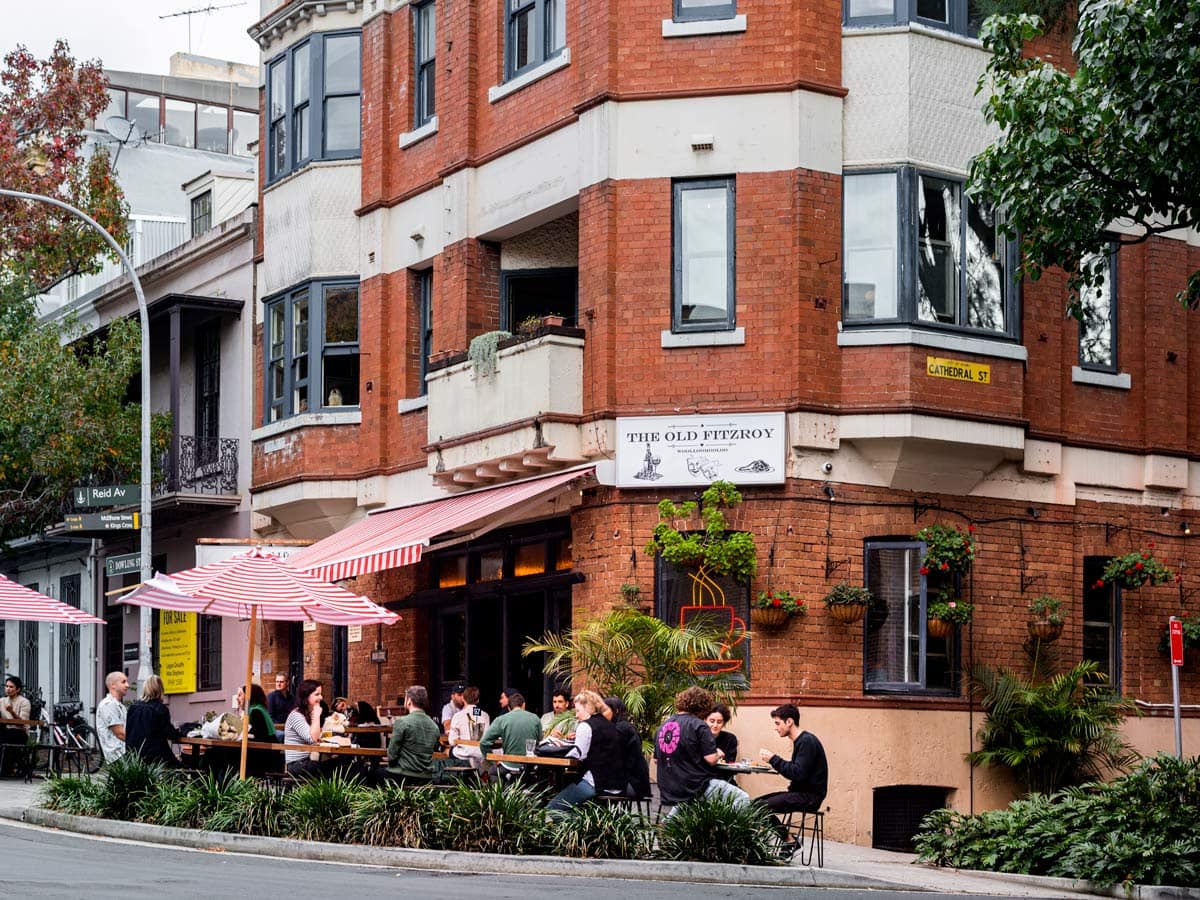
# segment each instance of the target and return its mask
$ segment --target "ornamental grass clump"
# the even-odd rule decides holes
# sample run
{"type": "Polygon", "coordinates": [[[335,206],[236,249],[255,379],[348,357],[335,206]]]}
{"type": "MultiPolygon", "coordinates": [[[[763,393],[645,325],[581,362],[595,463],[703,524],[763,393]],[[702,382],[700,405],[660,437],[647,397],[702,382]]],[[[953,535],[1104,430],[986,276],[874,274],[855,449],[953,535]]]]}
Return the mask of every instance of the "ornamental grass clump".
{"type": "Polygon", "coordinates": [[[1166,583],[1176,577],[1174,573],[1153,556],[1154,543],[1150,542],[1145,550],[1136,551],[1111,559],[1105,568],[1101,576],[1093,586],[1098,589],[1110,585],[1116,585],[1125,590],[1136,590],[1148,583],[1152,586],[1166,583]]]}
{"type": "Polygon", "coordinates": [[[653,829],[643,816],[606,804],[587,803],[573,809],[569,815],[556,822],[553,827],[553,848],[555,853],[571,857],[601,859],[645,859],[650,857],[653,844],[653,829]]]}
{"type": "Polygon", "coordinates": [[[99,816],[99,800],[104,788],[102,783],[87,777],[80,778],[51,775],[44,785],[41,792],[42,802],[46,808],[72,815],[89,816],[99,816]]]}
{"type": "Polygon", "coordinates": [[[207,805],[202,809],[203,817],[200,827],[211,831],[266,836],[279,836],[284,834],[283,792],[255,779],[240,780],[232,771],[215,783],[206,793],[207,805]]]}
{"type": "Polygon", "coordinates": [[[441,849],[514,855],[543,853],[551,847],[551,828],[546,817],[544,796],[518,783],[506,784],[491,782],[485,785],[459,784],[454,790],[440,792],[429,805],[428,832],[429,846],[433,849],[441,849]]]}
{"type": "Polygon", "coordinates": [[[664,859],[752,865],[778,865],[779,839],[772,819],[755,803],[736,805],[730,798],[719,796],[702,796],[680,805],[659,827],[657,856],[664,859]]]}
{"type": "Polygon", "coordinates": [[[352,799],[362,788],[358,778],[335,772],[331,777],[305,780],[283,796],[281,825],[283,834],[302,840],[341,841],[348,831],[352,820],[352,799]]]}
{"type": "Polygon", "coordinates": [[[943,573],[949,575],[961,575],[966,573],[973,563],[976,551],[976,546],[974,537],[975,525],[968,525],[965,533],[956,526],[952,527],[938,524],[934,524],[921,529],[915,537],[926,544],[926,551],[919,574],[943,573]]]}
{"type": "Polygon", "coordinates": [[[372,846],[394,846],[420,849],[428,846],[426,817],[429,796],[390,782],[377,788],[354,793],[351,802],[352,840],[372,846]]]}
{"type": "Polygon", "coordinates": [[[165,777],[166,771],[162,764],[145,762],[136,752],[127,752],[106,766],[101,790],[97,794],[97,815],[106,818],[132,820],[139,818],[144,799],[155,790],[155,786],[165,777]]]}

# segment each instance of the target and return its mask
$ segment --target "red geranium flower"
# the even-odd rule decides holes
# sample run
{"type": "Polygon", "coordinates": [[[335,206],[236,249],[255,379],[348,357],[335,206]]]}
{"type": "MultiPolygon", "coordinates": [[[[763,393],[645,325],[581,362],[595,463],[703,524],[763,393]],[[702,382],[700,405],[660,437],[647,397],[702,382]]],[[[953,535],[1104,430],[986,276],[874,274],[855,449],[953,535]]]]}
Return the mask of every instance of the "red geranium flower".
{"type": "Polygon", "coordinates": [[[967,529],[968,533],[973,533],[976,531],[976,527],[972,524],[969,524],[967,529]]]}
{"type": "Polygon", "coordinates": [[[1148,545],[1148,548],[1152,549],[1156,546],[1154,542],[1148,542],[1147,547],[1148,545]]]}
{"type": "Polygon", "coordinates": [[[927,566],[922,566],[920,569],[920,575],[924,576],[928,575],[930,571],[927,566]]]}
{"type": "Polygon", "coordinates": [[[1142,570],[1144,567],[1143,563],[1139,561],[1135,565],[1135,569],[1140,570],[1142,570]]]}
{"type": "Polygon", "coordinates": [[[950,568],[948,562],[942,562],[940,566],[941,571],[942,570],[947,570],[950,568]]]}
{"type": "Polygon", "coordinates": [[[772,601],[772,606],[777,607],[781,606],[781,602],[779,598],[773,598],[772,601]]]}

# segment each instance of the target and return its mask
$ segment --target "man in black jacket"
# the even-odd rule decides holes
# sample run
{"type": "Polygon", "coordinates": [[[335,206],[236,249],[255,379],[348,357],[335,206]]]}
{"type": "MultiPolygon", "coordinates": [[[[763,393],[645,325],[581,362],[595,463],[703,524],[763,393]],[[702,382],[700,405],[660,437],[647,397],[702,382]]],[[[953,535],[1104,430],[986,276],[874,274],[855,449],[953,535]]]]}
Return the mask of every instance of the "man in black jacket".
{"type": "Polygon", "coordinates": [[[771,715],[776,732],[780,737],[787,737],[794,743],[790,762],[766,749],[760,749],[760,757],[781,775],[789,779],[788,790],[761,795],[756,801],[773,813],[800,811],[818,811],[827,794],[828,770],[825,753],[821,742],[812,734],[799,728],[799,710],[794,704],[784,704],[771,711],[771,715]]]}

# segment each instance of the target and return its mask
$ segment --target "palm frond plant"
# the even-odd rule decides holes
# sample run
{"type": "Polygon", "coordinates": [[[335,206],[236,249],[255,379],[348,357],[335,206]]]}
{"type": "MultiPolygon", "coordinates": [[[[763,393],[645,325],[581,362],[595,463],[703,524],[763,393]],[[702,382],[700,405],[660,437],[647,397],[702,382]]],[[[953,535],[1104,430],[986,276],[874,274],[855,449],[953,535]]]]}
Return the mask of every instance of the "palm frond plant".
{"type": "Polygon", "coordinates": [[[1114,693],[1105,683],[1106,679],[1095,661],[1086,660],[1044,681],[1025,680],[1005,670],[978,664],[971,673],[971,691],[980,698],[986,717],[977,735],[981,748],[965,756],[972,765],[1000,766],[1010,769],[1029,793],[1047,793],[1100,778],[1112,771],[1124,772],[1140,758],[1123,739],[1120,729],[1126,715],[1137,710],[1131,700],[1114,693]]]}
{"type": "Polygon", "coordinates": [[[758,804],[735,805],[729,798],[718,795],[693,799],[677,807],[672,815],[662,821],[659,827],[657,856],[665,859],[753,865],[778,865],[779,838],[773,820],[758,804]]]}
{"type": "Polygon", "coordinates": [[[717,658],[729,633],[699,616],[684,627],[675,627],[635,609],[616,609],[606,616],[560,634],[547,633],[539,640],[528,640],[523,649],[524,656],[545,653],[544,672],[549,675],[580,677],[605,695],[615,695],[625,701],[632,721],[645,742],[649,742],[662,721],[674,713],[674,695],[688,686],[700,685],[718,700],[732,706],[747,687],[744,678],[731,675],[701,675],[694,672],[694,660],[717,658]]]}

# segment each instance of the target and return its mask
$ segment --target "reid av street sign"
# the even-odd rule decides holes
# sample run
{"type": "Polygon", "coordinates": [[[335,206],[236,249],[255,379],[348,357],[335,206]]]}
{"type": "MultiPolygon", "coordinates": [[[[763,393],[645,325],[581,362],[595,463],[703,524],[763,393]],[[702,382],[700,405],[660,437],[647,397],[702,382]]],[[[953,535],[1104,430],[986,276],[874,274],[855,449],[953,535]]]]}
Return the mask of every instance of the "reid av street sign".
{"type": "Polygon", "coordinates": [[[140,485],[81,485],[74,488],[74,502],[76,507],[101,507],[123,505],[140,503],[141,497],[140,485]]]}

